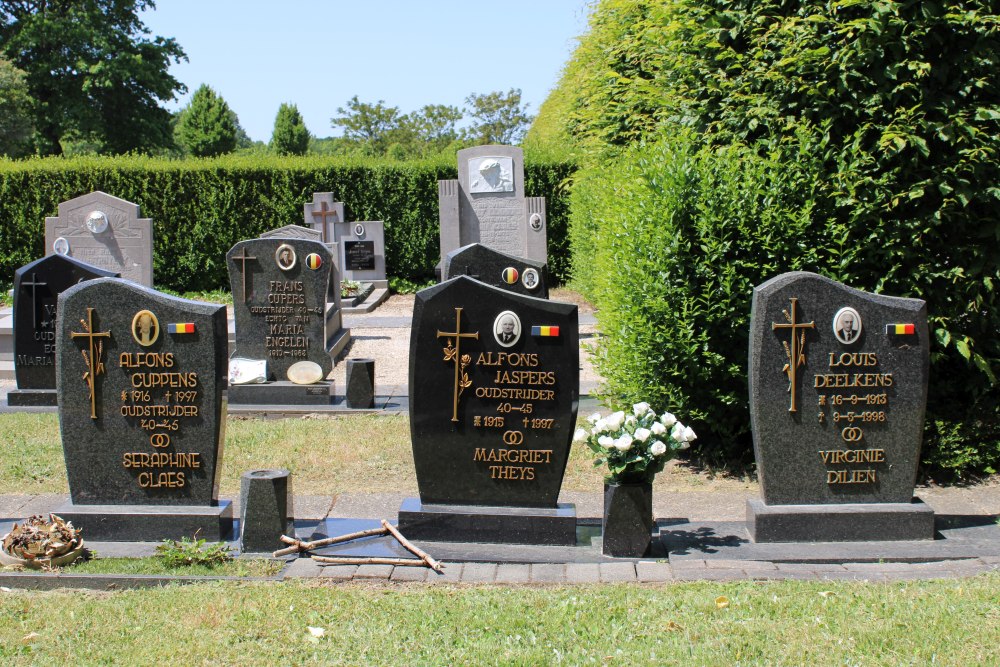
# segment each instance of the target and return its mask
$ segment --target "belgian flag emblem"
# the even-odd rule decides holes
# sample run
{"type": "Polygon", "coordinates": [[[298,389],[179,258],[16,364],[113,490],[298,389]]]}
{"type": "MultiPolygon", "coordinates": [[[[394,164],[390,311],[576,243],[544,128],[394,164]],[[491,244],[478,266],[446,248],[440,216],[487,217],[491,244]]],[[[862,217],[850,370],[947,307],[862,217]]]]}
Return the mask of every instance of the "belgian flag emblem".
{"type": "Polygon", "coordinates": [[[319,254],[315,253],[310,253],[306,258],[305,262],[308,268],[312,270],[317,270],[322,266],[323,262],[322,258],[319,254]]]}
{"type": "Polygon", "coordinates": [[[518,282],[519,274],[516,268],[509,267],[503,270],[502,277],[505,283],[512,285],[518,282]]]}

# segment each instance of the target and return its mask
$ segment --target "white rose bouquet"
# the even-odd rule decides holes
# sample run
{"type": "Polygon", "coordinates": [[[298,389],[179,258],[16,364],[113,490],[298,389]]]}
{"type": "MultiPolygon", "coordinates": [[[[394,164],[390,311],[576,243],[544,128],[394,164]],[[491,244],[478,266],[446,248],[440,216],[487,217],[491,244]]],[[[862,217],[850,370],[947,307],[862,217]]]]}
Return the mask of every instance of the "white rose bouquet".
{"type": "Polygon", "coordinates": [[[590,430],[578,429],[574,436],[574,442],[584,442],[595,454],[594,466],[607,464],[609,473],[605,480],[610,483],[629,482],[652,482],[655,476],[676,453],[687,448],[697,436],[691,428],[684,425],[668,412],[658,415],[651,409],[648,403],[643,402],[633,405],[631,415],[619,410],[605,417],[596,412],[586,419],[591,426],[590,430]]]}

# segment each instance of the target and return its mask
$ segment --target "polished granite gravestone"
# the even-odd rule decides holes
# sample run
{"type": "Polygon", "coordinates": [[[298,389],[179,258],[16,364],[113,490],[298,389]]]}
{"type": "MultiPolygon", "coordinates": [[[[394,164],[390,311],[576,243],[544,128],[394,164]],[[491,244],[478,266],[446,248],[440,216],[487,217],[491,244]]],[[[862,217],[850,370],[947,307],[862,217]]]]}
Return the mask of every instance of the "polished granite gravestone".
{"type": "Polygon", "coordinates": [[[399,513],[400,530],[411,538],[447,541],[541,544],[576,544],[575,506],[557,503],[574,431],[579,398],[579,339],[577,306],[512,294],[462,275],[416,294],[411,333],[409,386],[411,439],[420,498],[405,499],[399,513]]]}
{"type": "Polygon", "coordinates": [[[298,361],[312,361],[320,366],[325,379],[333,369],[333,359],[346,345],[350,337],[349,331],[342,327],[339,281],[331,250],[324,243],[314,240],[286,237],[247,240],[237,243],[226,255],[234,301],[235,333],[234,358],[264,359],[267,363],[267,382],[262,384],[231,385],[228,398],[232,404],[329,404],[333,391],[333,382],[324,380],[311,385],[298,385],[287,380],[288,369],[298,361]]]}
{"type": "Polygon", "coordinates": [[[543,264],[547,264],[547,229],[545,197],[525,197],[523,149],[495,144],[464,149],[457,152],[458,180],[439,181],[440,260],[438,270],[441,276],[446,256],[452,251],[472,243],[480,243],[495,250],[543,264]]]}
{"type": "Polygon", "coordinates": [[[754,445],[763,499],[748,501],[747,522],[752,539],[759,542],[901,540],[933,539],[933,512],[913,496],[922,440],[929,368],[926,302],[866,293],[812,273],[796,272],[777,276],[754,289],[752,310],[749,363],[750,408],[754,445]]]}
{"type": "Polygon", "coordinates": [[[506,254],[477,243],[468,245],[448,253],[444,262],[442,275],[445,280],[461,275],[465,275],[495,287],[519,294],[548,299],[547,272],[545,264],[506,254]]]}
{"type": "Polygon", "coordinates": [[[85,539],[117,541],[152,541],[197,535],[210,540],[224,539],[232,530],[232,505],[218,499],[224,429],[227,322],[225,307],[172,297],[123,279],[101,278],[70,287],[59,296],[56,343],[60,425],[71,500],[55,512],[84,530],[85,539]]]}
{"type": "Polygon", "coordinates": [[[70,287],[84,281],[100,277],[116,277],[120,275],[62,255],[49,255],[15,270],[13,314],[13,350],[17,388],[8,393],[8,406],[57,406],[55,358],[57,299],[59,294],[70,287]]]}
{"type": "Polygon", "coordinates": [[[45,254],[60,254],[69,256],[149,287],[153,286],[153,242],[152,219],[140,218],[139,205],[99,191],[95,191],[59,204],[57,217],[46,217],[45,222],[45,254]]]}

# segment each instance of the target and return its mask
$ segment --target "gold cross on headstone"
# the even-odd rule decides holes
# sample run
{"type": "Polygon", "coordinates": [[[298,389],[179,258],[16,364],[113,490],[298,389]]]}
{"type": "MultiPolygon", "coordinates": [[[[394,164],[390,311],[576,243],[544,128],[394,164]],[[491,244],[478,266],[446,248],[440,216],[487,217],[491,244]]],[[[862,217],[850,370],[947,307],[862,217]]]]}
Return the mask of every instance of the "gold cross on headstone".
{"type": "Polygon", "coordinates": [[[462,338],[473,338],[478,340],[479,332],[461,333],[461,316],[462,308],[456,307],[456,319],[455,332],[437,332],[437,337],[448,337],[448,343],[444,350],[444,362],[453,361],[455,366],[454,381],[453,414],[451,421],[458,422],[457,412],[459,397],[465,388],[469,387],[472,383],[465,371],[466,366],[471,362],[471,355],[460,355],[460,342],[462,338]],[[453,347],[451,337],[456,339],[453,347]]]}
{"type": "Polygon", "coordinates": [[[246,275],[247,277],[246,262],[249,260],[256,260],[257,256],[247,256],[245,253],[245,245],[241,250],[241,255],[238,256],[234,255],[233,260],[241,262],[241,269],[243,284],[243,301],[247,303],[248,297],[246,286],[246,275]]]}
{"type": "Polygon", "coordinates": [[[30,287],[31,289],[33,319],[33,329],[37,331],[37,303],[36,288],[40,286],[47,286],[47,283],[37,281],[37,274],[33,272],[31,278],[31,282],[25,281],[20,282],[22,287],[30,287]]]}
{"type": "Polygon", "coordinates": [[[71,338],[88,338],[89,353],[82,351],[88,370],[84,373],[83,378],[87,384],[90,391],[91,409],[91,418],[96,420],[96,377],[104,372],[104,365],[101,359],[103,351],[103,343],[99,341],[95,343],[95,338],[110,338],[110,331],[100,332],[94,332],[92,318],[93,308],[87,307],[87,321],[80,320],[85,332],[70,332],[71,338]]]}
{"type": "Polygon", "coordinates": [[[791,314],[786,310],[782,311],[789,323],[772,323],[772,330],[787,329],[791,330],[791,346],[788,342],[782,341],[788,360],[783,369],[789,379],[790,405],[788,412],[797,413],[796,392],[797,380],[796,382],[797,368],[805,363],[806,359],[804,352],[805,346],[805,328],[815,328],[815,322],[801,323],[797,322],[797,298],[792,297],[791,302],[791,314]]]}

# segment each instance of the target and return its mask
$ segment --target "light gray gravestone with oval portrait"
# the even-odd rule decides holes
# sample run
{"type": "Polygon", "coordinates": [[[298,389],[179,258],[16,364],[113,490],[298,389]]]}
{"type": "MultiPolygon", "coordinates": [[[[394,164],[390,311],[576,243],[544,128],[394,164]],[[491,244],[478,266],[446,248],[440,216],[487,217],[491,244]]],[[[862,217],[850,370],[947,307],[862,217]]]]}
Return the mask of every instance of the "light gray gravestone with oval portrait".
{"type": "Polygon", "coordinates": [[[748,528],[757,541],[831,541],[925,539],[933,537],[933,512],[913,497],[922,440],[929,368],[926,302],[867,293],[812,273],[796,272],[779,275],[754,289],[749,361],[750,408],[755,453],[763,498],[748,503],[748,528]]]}

